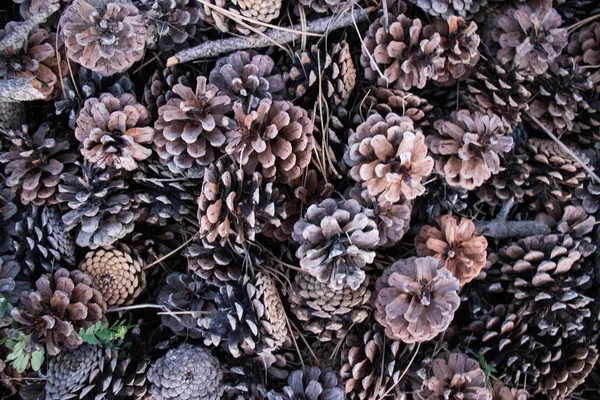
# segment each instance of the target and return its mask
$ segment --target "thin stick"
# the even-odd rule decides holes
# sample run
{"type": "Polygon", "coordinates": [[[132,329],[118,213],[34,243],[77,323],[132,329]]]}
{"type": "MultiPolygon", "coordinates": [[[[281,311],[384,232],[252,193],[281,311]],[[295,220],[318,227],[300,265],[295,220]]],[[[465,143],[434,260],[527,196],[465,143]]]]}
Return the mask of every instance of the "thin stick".
{"type": "Polygon", "coordinates": [[[382,399],[386,397],[393,388],[400,383],[408,371],[414,361],[415,358],[419,351],[421,343],[419,342],[412,357],[407,366],[400,377],[397,380],[380,398],[382,399]]]}
{"type": "Polygon", "coordinates": [[[161,262],[167,258],[171,256],[180,250],[188,244],[193,240],[195,239],[195,235],[189,239],[181,245],[175,249],[158,259],[150,264],[146,265],[143,269],[148,269],[157,264],[161,262]]]}
{"type": "Polygon", "coordinates": [[[600,18],[600,14],[597,14],[577,22],[567,28],[568,33],[570,34],[574,31],[580,28],[588,23],[600,18]]]}
{"type": "Polygon", "coordinates": [[[106,313],[118,312],[123,311],[128,311],[138,309],[153,308],[157,308],[163,310],[168,310],[165,306],[154,304],[139,304],[135,305],[112,308],[107,310],[106,313]]]}

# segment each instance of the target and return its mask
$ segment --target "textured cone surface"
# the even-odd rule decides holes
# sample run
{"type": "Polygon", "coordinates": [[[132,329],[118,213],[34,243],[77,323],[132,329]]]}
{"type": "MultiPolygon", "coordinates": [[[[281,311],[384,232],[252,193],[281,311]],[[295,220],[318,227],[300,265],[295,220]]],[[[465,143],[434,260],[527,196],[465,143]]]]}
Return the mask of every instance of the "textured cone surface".
{"type": "Polygon", "coordinates": [[[227,249],[217,244],[210,244],[204,239],[200,241],[193,242],[188,246],[184,255],[187,257],[188,261],[187,265],[189,270],[201,278],[218,287],[224,282],[233,281],[237,281],[241,276],[241,271],[237,268],[233,262],[234,255],[227,249]]]}
{"type": "Polygon", "coordinates": [[[413,3],[429,14],[436,17],[442,17],[447,19],[451,16],[456,15],[463,17],[471,16],[480,11],[480,9],[488,4],[488,0],[467,0],[463,1],[441,0],[409,0],[413,3]]]}
{"type": "Polygon", "coordinates": [[[190,73],[177,65],[155,71],[151,78],[144,87],[143,99],[143,103],[151,114],[154,120],[158,115],[158,109],[167,103],[170,98],[177,96],[172,92],[175,85],[180,84],[191,87],[192,78],[190,73]]]}
{"type": "Polygon", "coordinates": [[[296,370],[291,372],[288,377],[287,384],[283,389],[284,394],[291,399],[322,400],[320,399],[342,400],[345,398],[344,391],[339,381],[338,377],[333,371],[326,369],[322,369],[318,367],[305,367],[300,370],[296,370]]]}
{"type": "Polygon", "coordinates": [[[593,22],[582,27],[570,35],[567,49],[569,56],[574,57],[576,63],[581,66],[590,65],[596,65],[600,64],[600,23],[596,22],[593,22]]]}
{"type": "Polygon", "coordinates": [[[503,170],[482,185],[477,192],[478,197],[492,207],[504,205],[512,198],[517,203],[523,202],[525,198],[524,184],[528,181],[532,167],[526,162],[527,157],[523,155],[515,155],[509,157],[503,170]]]}
{"type": "Polygon", "coordinates": [[[404,116],[409,117],[417,128],[423,128],[431,124],[430,115],[433,107],[426,99],[412,93],[403,91],[398,89],[390,89],[374,86],[367,88],[368,93],[361,105],[362,117],[365,119],[372,114],[379,114],[383,116],[394,113],[400,116],[404,116]]]}

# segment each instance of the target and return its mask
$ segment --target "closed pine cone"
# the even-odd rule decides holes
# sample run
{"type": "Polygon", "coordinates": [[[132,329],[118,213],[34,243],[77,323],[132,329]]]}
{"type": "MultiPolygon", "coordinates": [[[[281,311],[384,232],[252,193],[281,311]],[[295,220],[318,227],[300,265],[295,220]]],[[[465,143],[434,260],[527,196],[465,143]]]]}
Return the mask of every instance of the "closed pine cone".
{"type": "Polygon", "coordinates": [[[348,148],[344,156],[344,160],[351,169],[348,175],[367,189],[369,195],[377,197],[378,203],[397,203],[416,198],[426,191],[421,181],[431,173],[434,163],[432,158],[427,155],[427,149],[424,136],[421,130],[414,127],[412,120],[407,117],[401,117],[394,113],[390,113],[384,116],[377,114],[373,114],[352,133],[348,140],[348,148]]]}
{"type": "Polygon", "coordinates": [[[414,87],[423,88],[428,80],[434,80],[438,78],[438,70],[442,69],[445,61],[442,55],[441,37],[437,32],[427,39],[422,32],[423,25],[420,19],[411,19],[400,13],[395,19],[390,19],[388,28],[386,30],[386,15],[382,16],[371,24],[362,46],[361,64],[365,70],[365,78],[371,80],[377,79],[378,85],[397,89],[408,90],[414,87]],[[378,70],[382,72],[384,77],[379,76],[378,70]]]}
{"type": "Polygon", "coordinates": [[[379,233],[375,222],[364,208],[355,200],[342,200],[326,199],[320,203],[310,206],[303,217],[295,224],[293,238],[300,246],[296,252],[296,256],[300,261],[300,267],[316,278],[319,282],[328,284],[331,288],[340,290],[345,284],[355,291],[366,278],[364,267],[373,262],[375,254],[374,250],[379,242],[379,233]]]}
{"type": "Polygon", "coordinates": [[[283,183],[288,183],[292,180],[298,178],[309,164],[314,146],[313,131],[313,122],[309,119],[307,111],[287,101],[277,101],[273,102],[269,99],[262,99],[258,105],[257,110],[246,113],[241,103],[234,104],[233,109],[237,125],[232,127],[226,133],[227,140],[225,150],[233,159],[240,164],[246,174],[251,174],[256,171],[261,171],[266,180],[276,179],[283,183]]]}
{"type": "Polygon", "coordinates": [[[124,305],[130,305],[139,295],[145,287],[146,279],[144,268],[145,264],[138,254],[125,245],[119,243],[114,247],[110,247],[101,249],[87,253],[84,261],[80,264],[79,269],[88,274],[92,279],[109,307],[118,307],[124,305]]]}
{"type": "Polygon", "coordinates": [[[446,180],[450,186],[472,190],[480,186],[492,176],[501,171],[501,165],[500,156],[512,150],[514,140],[509,136],[505,136],[506,128],[497,115],[488,116],[476,111],[472,113],[467,110],[461,110],[451,115],[451,121],[437,120],[434,125],[439,134],[428,137],[428,145],[431,152],[437,155],[436,169],[446,180]]]}
{"type": "Polygon", "coordinates": [[[13,319],[23,326],[23,331],[30,333],[37,338],[44,337],[47,351],[49,355],[59,354],[61,345],[69,349],[74,349],[84,343],[78,333],[80,328],[87,328],[99,321],[103,321],[106,305],[100,292],[96,288],[90,276],[78,270],[71,271],[61,268],[50,274],[44,274],[36,282],[36,290],[21,293],[19,307],[12,310],[11,315],[13,319]]]}
{"type": "Polygon", "coordinates": [[[429,117],[433,107],[426,99],[412,93],[403,91],[398,89],[391,89],[375,86],[371,86],[364,90],[368,93],[365,98],[361,103],[361,112],[364,119],[373,114],[377,113],[383,116],[392,113],[402,116],[408,116],[414,123],[415,127],[419,128],[423,128],[431,124],[429,117]]]}
{"type": "Polygon", "coordinates": [[[376,308],[375,318],[385,329],[386,335],[391,339],[398,339],[406,343],[411,343],[428,341],[433,339],[447,328],[460,304],[460,299],[458,295],[459,283],[458,279],[454,278],[449,270],[445,268],[432,257],[413,257],[400,260],[385,269],[381,277],[377,280],[374,304],[376,308]]]}
{"type": "Polygon", "coordinates": [[[227,123],[226,113],[231,110],[231,101],[226,95],[217,95],[218,87],[208,83],[206,77],[198,77],[195,89],[180,84],[174,85],[172,90],[173,96],[162,106],[158,110],[159,117],[155,124],[154,148],[163,164],[168,166],[173,173],[181,173],[194,168],[207,166],[217,158],[220,148],[225,142],[225,136],[223,130],[227,123]]]}
{"type": "Polygon", "coordinates": [[[458,218],[451,215],[445,215],[440,218],[440,228],[427,225],[421,228],[419,235],[414,239],[418,257],[432,256],[443,266],[447,268],[459,281],[462,286],[477,277],[486,263],[488,241],[482,236],[475,235],[475,226],[473,222],[462,217],[459,224],[458,218]]]}
{"type": "Polygon", "coordinates": [[[127,92],[118,98],[109,93],[104,93],[98,98],[91,98],[87,100],[79,114],[75,136],[82,144],[81,153],[87,159],[103,168],[110,167],[122,168],[129,171],[137,169],[137,162],[149,158],[152,152],[150,148],[142,145],[151,145],[155,130],[150,126],[150,115],[147,109],[136,101],[135,97],[127,92]]]}

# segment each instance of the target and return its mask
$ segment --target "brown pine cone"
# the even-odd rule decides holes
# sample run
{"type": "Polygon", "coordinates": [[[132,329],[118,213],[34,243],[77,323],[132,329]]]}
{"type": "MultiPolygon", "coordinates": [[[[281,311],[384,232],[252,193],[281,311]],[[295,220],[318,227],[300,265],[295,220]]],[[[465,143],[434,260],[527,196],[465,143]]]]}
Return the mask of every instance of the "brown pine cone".
{"type": "Polygon", "coordinates": [[[144,106],[138,103],[133,95],[126,93],[117,98],[109,93],[104,93],[98,98],[91,98],[86,101],[78,116],[75,137],[82,143],[81,152],[85,158],[103,168],[115,166],[114,167],[131,171],[137,168],[137,161],[146,160],[152,153],[151,149],[143,146],[151,143],[154,135],[154,129],[149,125],[151,121],[149,112],[144,106]]]}
{"type": "Polygon", "coordinates": [[[505,164],[504,169],[483,184],[477,191],[477,197],[492,207],[501,206],[505,204],[512,198],[516,204],[524,201],[525,197],[524,185],[529,179],[531,167],[526,161],[527,157],[523,155],[514,155],[509,157],[505,164]]]}
{"type": "Polygon", "coordinates": [[[343,9],[348,3],[344,0],[299,0],[299,4],[306,7],[311,9],[317,13],[323,14],[331,12],[334,13],[343,9]]]}
{"type": "Polygon", "coordinates": [[[426,99],[411,93],[396,89],[389,89],[375,86],[371,86],[364,89],[365,93],[365,97],[361,104],[361,108],[362,118],[366,120],[371,114],[379,114],[383,116],[392,113],[402,116],[409,117],[417,128],[425,128],[431,124],[429,117],[433,107],[426,99]]]}
{"type": "Polygon", "coordinates": [[[419,234],[415,238],[416,254],[420,257],[432,256],[443,266],[449,270],[459,281],[462,286],[477,277],[486,263],[488,243],[485,237],[475,235],[475,225],[472,221],[461,217],[460,224],[457,217],[450,215],[445,215],[440,218],[440,228],[427,225],[423,226],[419,234]]]}
{"type": "Polygon", "coordinates": [[[74,349],[81,345],[83,341],[78,334],[80,328],[87,328],[96,322],[103,321],[106,305],[100,292],[96,288],[90,276],[78,270],[71,271],[61,268],[50,274],[44,274],[36,282],[36,290],[21,293],[19,307],[12,310],[11,315],[13,319],[22,325],[25,332],[30,333],[36,338],[44,337],[48,354],[55,355],[59,353],[61,345],[69,349],[74,349]]]}
{"type": "Polygon", "coordinates": [[[65,44],[68,57],[72,60],[91,70],[106,76],[125,71],[142,58],[144,53],[147,32],[140,12],[133,4],[112,0],[76,0],[65,9],[61,17],[62,35],[65,44]]]}
{"type": "Polygon", "coordinates": [[[576,63],[581,66],[593,66],[600,65],[600,22],[593,22],[583,26],[576,30],[570,35],[567,49],[569,56],[574,57],[576,63]]]}
{"type": "Polygon", "coordinates": [[[136,251],[121,243],[116,244],[118,245],[103,248],[95,251],[89,252],[85,255],[85,260],[79,265],[79,269],[89,275],[102,295],[104,300],[110,308],[125,305],[130,305],[141,293],[144,290],[146,282],[146,274],[144,270],[145,265],[143,260],[139,256],[136,251]]]}
{"type": "Polygon", "coordinates": [[[445,61],[442,55],[441,37],[437,32],[427,39],[422,31],[422,22],[419,18],[411,19],[400,13],[395,19],[390,19],[388,27],[385,14],[371,24],[362,46],[361,64],[365,70],[365,78],[369,80],[377,79],[378,86],[389,87],[396,89],[409,90],[414,86],[418,88],[423,88],[429,79],[438,80],[438,70],[442,69],[445,61]]]}
{"type": "Polygon", "coordinates": [[[154,149],[159,156],[161,163],[168,166],[173,173],[180,173],[207,166],[217,158],[217,153],[226,140],[223,130],[228,121],[225,114],[231,110],[231,101],[226,95],[217,95],[218,87],[208,83],[205,77],[198,77],[195,92],[190,87],[178,84],[173,87],[172,92],[174,96],[158,109],[159,118],[155,123],[154,149]]]}
{"type": "Polygon", "coordinates": [[[262,24],[254,24],[246,19],[253,20],[264,23],[274,23],[279,16],[282,4],[282,0],[211,0],[207,4],[227,9],[231,12],[247,18],[242,20],[243,24],[236,22],[231,18],[205,4],[200,10],[201,19],[207,23],[216,27],[218,31],[225,32],[230,32],[233,28],[244,35],[248,35],[256,31],[263,31],[267,28],[262,24]]]}
{"type": "Polygon", "coordinates": [[[496,24],[497,28],[492,31],[493,40],[501,45],[497,55],[498,61],[502,64],[512,63],[513,67],[530,75],[542,75],[548,67],[549,63],[559,56],[568,43],[568,34],[566,28],[561,28],[562,19],[555,9],[542,2],[530,4],[520,4],[517,8],[509,7],[502,16],[497,19],[496,24]]]}
{"type": "Polygon", "coordinates": [[[431,376],[423,382],[427,388],[414,393],[417,400],[436,400],[446,398],[446,393],[450,393],[458,399],[461,398],[473,400],[492,400],[492,394],[486,386],[486,375],[477,361],[469,357],[463,353],[453,352],[455,353],[444,353],[432,361],[431,368],[431,376]]]}
{"type": "Polygon", "coordinates": [[[276,100],[282,99],[286,88],[281,74],[277,72],[273,59],[266,55],[261,55],[251,49],[250,51],[239,51],[217,60],[215,67],[210,71],[209,82],[219,89],[219,95],[228,96],[233,103],[241,101],[245,110],[256,109],[260,100],[266,98],[276,100]]]}
{"type": "Polygon", "coordinates": [[[375,318],[385,329],[386,335],[391,339],[397,339],[407,343],[422,342],[432,340],[440,333],[447,329],[461,303],[458,295],[459,285],[458,279],[454,278],[449,270],[445,268],[432,257],[412,257],[407,259],[400,260],[385,269],[376,283],[375,299],[374,304],[376,308],[375,318]]]}
{"type": "Polygon", "coordinates": [[[151,115],[153,120],[158,119],[158,109],[167,103],[167,101],[176,96],[173,92],[174,85],[181,84],[188,87],[192,87],[192,80],[191,73],[177,65],[160,70],[156,70],[145,86],[143,96],[142,102],[147,108],[151,115]]]}
{"type": "Polygon", "coordinates": [[[354,290],[358,289],[365,279],[366,275],[363,269],[366,265],[372,263],[375,255],[374,251],[379,241],[379,234],[376,223],[371,217],[369,211],[365,209],[355,200],[342,200],[326,199],[320,203],[310,206],[303,217],[294,226],[293,238],[300,246],[295,254],[300,263],[300,267],[316,278],[318,282],[327,284],[332,289],[341,289],[346,285],[354,290]]]}
{"type": "Polygon", "coordinates": [[[447,20],[450,17],[456,15],[463,17],[463,18],[470,17],[478,12],[481,8],[486,6],[489,0],[466,0],[462,1],[444,0],[409,0],[413,3],[429,14],[438,17],[442,17],[447,20]]]}
{"type": "Polygon", "coordinates": [[[276,179],[285,184],[299,177],[310,162],[314,146],[313,131],[313,123],[309,118],[306,110],[287,101],[277,101],[273,102],[269,99],[262,99],[258,105],[257,110],[246,113],[241,102],[234,104],[233,109],[237,125],[232,126],[225,134],[227,138],[225,150],[243,169],[246,174],[251,174],[259,170],[268,181],[276,179]]]}
{"type": "Polygon", "coordinates": [[[150,392],[155,400],[175,400],[179,399],[198,400],[219,400],[225,389],[223,382],[223,371],[218,359],[202,346],[196,346],[189,344],[183,344],[176,348],[169,350],[166,355],[158,359],[148,371],[147,378],[151,382],[150,392]]]}
{"type": "Polygon", "coordinates": [[[184,253],[188,260],[187,266],[190,271],[209,283],[219,287],[223,282],[236,281],[241,277],[241,271],[233,263],[234,256],[228,249],[223,247],[217,243],[211,244],[205,239],[198,241],[193,241],[186,249],[184,253]]]}
{"type": "Polygon", "coordinates": [[[369,280],[367,276],[358,289],[354,290],[345,284],[341,289],[332,289],[325,283],[321,283],[314,277],[305,273],[298,273],[292,286],[288,296],[291,312],[301,321],[303,329],[317,336],[318,340],[323,342],[335,339],[341,340],[348,332],[350,324],[363,322],[368,316],[366,306],[371,297],[371,292],[369,288],[369,280]]]}
{"type": "Polygon", "coordinates": [[[434,163],[432,158],[427,155],[427,149],[424,136],[421,130],[414,127],[412,120],[407,117],[401,117],[394,113],[390,113],[384,116],[377,114],[373,114],[354,131],[352,131],[348,140],[348,148],[344,155],[344,160],[351,169],[349,173],[350,177],[361,184],[368,192],[369,196],[376,196],[379,204],[388,203],[398,203],[413,199],[425,193],[425,188],[421,183],[423,179],[431,173],[434,163]]]}
{"type": "Polygon", "coordinates": [[[507,130],[497,115],[489,116],[476,111],[472,113],[467,110],[460,110],[452,114],[450,121],[437,120],[434,125],[439,134],[428,137],[428,146],[432,153],[439,155],[435,165],[438,173],[445,177],[447,183],[451,186],[472,190],[480,186],[494,175],[501,171],[500,155],[511,151],[513,147],[513,138],[505,135],[507,130]]]}

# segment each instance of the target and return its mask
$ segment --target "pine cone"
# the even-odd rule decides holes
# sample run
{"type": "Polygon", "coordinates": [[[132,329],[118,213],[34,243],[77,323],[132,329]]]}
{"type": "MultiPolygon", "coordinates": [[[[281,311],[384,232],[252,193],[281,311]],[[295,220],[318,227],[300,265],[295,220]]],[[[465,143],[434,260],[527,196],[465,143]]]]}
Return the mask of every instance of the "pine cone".
{"type": "Polygon", "coordinates": [[[375,86],[372,86],[365,89],[366,93],[365,99],[361,103],[361,111],[363,119],[365,119],[372,114],[379,114],[383,116],[394,113],[400,116],[404,116],[409,117],[417,128],[424,128],[430,125],[430,116],[433,106],[425,99],[409,92],[405,92],[401,90],[384,88],[375,86]]]}
{"type": "Polygon", "coordinates": [[[526,161],[527,157],[520,155],[509,156],[503,170],[482,185],[477,192],[477,197],[492,207],[504,205],[512,198],[516,204],[524,201],[525,191],[523,186],[529,179],[531,167],[526,161]]]}
{"type": "Polygon", "coordinates": [[[440,218],[440,228],[427,225],[423,226],[419,234],[415,238],[416,254],[420,257],[432,256],[443,266],[449,270],[459,281],[462,286],[477,277],[486,263],[488,243],[485,237],[475,235],[475,225],[472,221],[462,217],[459,224],[458,218],[451,215],[445,215],[440,218]]]}
{"type": "MultiPolygon", "coordinates": [[[[282,4],[281,0],[212,0],[208,3],[215,6],[227,9],[231,12],[256,21],[264,23],[273,23],[279,16],[282,4]]],[[[204,7],[200,9],[201,19],[211,25],[214,25],[218,31],[225,32],[229,32],[233,28],[244,35],[248,35],[256,31],[264,31],[266,27],[260,24],[253,24],[247,20],[243,20],[244,24],[234,23],[232,19],[204,4],[204,7]],[[252,28],[251,30],[248,25],[252,28]]]]}
{"type": "Polygon", "coordinates": [[[443,175],[450,186],[472,190],[480,186],[492,176],[501,171],[500,154],[510,152],[513,146],[513,139],[509,136],[504,136],[506,129],[497,115],[489,116],[477,112],[472,113],[467,110],[461,110],[452,114],[450,121],[437,120],[434,125],[439,134],[430,136],[427,143],[431,152],[439,156],[436,163],[436,168],[439,174],[443,175]]]}
{"type": "Polygon", "coordinates": [[[275,179],[285,184],[299,177],[310,162],[314,143],[312,134],[313,124],[305,110],[287,101],[279,101],[273,102],[268,99],[262,99],[258,105],[257,110],[246,114],[241,103],[234,104],[233,109],[237,126],[226,132],[227,142],[225,150],[235,162],[239,162],[245,173],[249,175],[259,170],[267,181],[275,179]]]}
{"type": "Polygon", "coordinates": [[[167,52],[180,48],[189,38],[194,36],[196,32],[196,26],[200,18],[200,13],[199,6],[195,1],[185,0],[140,0],[135,3],[143,15],[147,29],[147,34],[146,43],[149,48],[167,52]]]}
{"type": "Polygon", "coordinates": [[[136,101],[135,97],[127,92],[118,98],[109,93],[104,93],[98,98],[91,98],[86,101],[77,119],[77,126],[74,137],[82,143],[81,152],[84,157],[102,168],[113,167],[130,171],[139,167],[136,161],[145,160],[152,154],[151,150],[143,145],[151,143],[154,135],[154,130],[150,125],[150,115],[147,109],[136,101]]]}
{"type": "Polygon", "coordinates": [[[65,9],[61,17],[62,35],[69,58],[87,68],[106,76],[125,71],[143,57],[147,33],[139,10],[133,4],[112,0],[76,0],[65,9]]]}
{"type": "Polygon", "coordinates": [[[294,65],[288,73],[284,75],[284,80],[291,80],[290,94],[296,98],[305,96],[309,105],[314,98],[321,99],[321,93],[324,100],[334,108],[338,106],[346,106],[356,83],[356,70],[351,55],[348,43],[343,40],[338,43],[334,43],[330,48],[329,52],[322,52],[319,46],[315,44],[311,46],[310,51],[305,51],[297,55],[294,65]]]}
{"type": "Polygon", "coordinates": [[[370,196],[377,196],[378,203],[398,203],[413,199],[425,192],[425,187],[421,184],[422,179],[430,174],[433,167],[433,159],[427,155],[427,149],[422,131],[414,126],[412,120],[407,117],[400,117],[396,114],[392,113],[385,115],[373,114],[352,133],[348,140],[348,148],[344,155],[344,160],[348,166],[352,167],[349,174],[354,180],[361,183],[370,196]]]}
{"type": "Polygon", "coordinates": [[[259,272],[253,279],[246,275],[236,283],[222,285],[215,301],[217,311],[200,319],[198,324],[204,331],[206,345],[218,345],[223,341],[230,354],[236,358],[247,355],[270,353],[280,347],[288,341],[287,322],[284,309],[273,279],[259,272]]]}
{"type": "Polygon", "coordinates": [[[219,88],[219,95],[228,96],[233,103],[240,101],[244,104],[244,110],[256,109],[260,100],[265,98],[279,100],[283,97],[285,86],[282,75],[276,71],[273,59],[266,55],[261,55],[254,51],[239,51],[217,60],[216,64],[210,73],[209,82],[219,88]]]}
{"type": "Polygon", "coordinates": [[[447,20],[450,17],[456,15],[460,16],[464,18],[469,17],[480,11],[481,7],[485,7],[489,1],[485,0],[467,0],[463,1],[441,0],[409,0],[424,11],[436,17],[442,17],[447,20]]]}
{"type": "Polygon", "coordinates": [[[375,318],[385,329],[386,335],[391,339],[397,339],[407,343],[430,341],[447,328],[460,304],[460,299],[457,293],[459,288],[459,281],[452,276],[451,272],[431,257],[418,258],[412,257],[407,259],[398,261],[386,268],[376,283],[375,305],[376,309],[375,318]]]}
{"type": "Polygon", "coordinates": [[[283,392],[290,400],[341,400],[345,399],[344,390],[339,383],[339,379],[334,372],[328,369],[322,369],[318,367],[305,367],[299,370],[292,371],[289,376],[287,382],[287,386],[284,387],[283,392]]]}
{"type": "Polygon", "coordinates": [[[323,14],[328,12],[335,13],[341,11],[348,3],[343,0],[299,0],[299,4],[303,6],[311,9],[317,13],[323,14]]]}
{"type": "Polygon", "coordinates": [[[592,15],[596,15],[600,10],[600,5],[594,0],[553,0],[553,6],[559,13],[563,17],[563,26],[569,26],[582,20],[592,15]]]}
{"type": "Polygon", "coordinates": [[[176,348],[169,350],[166,355],[157,360],[148,372],[147,377],[151,384],[150,392],[155,400],[181,399],[198,400],[219,400],[224,391],[223,372],[219,360],[203,347],[189,344],[183,344],[176,348]]]}
{"type": "Polygon", "coordinates": [[[371,24],[363,43],[361,59],[361,64],[365,70],[365,78],[372,81],[376,78],[379,86],[408,90],[414,86],[418,88],[423,88],[429,79],[438,80],[438,70],[442,69],[445,61],[442,56],[441,37],[437,32],[427,39],[422,32],[422,23],[420,19],[410,19],[401,13],[395,20],[391,20],[387,29],[386,15],[382,16],[371,24]]]}
{"type": "Polygon", "coordinates": [[[172,93],[178,96],[170,98],[167,103],[158,109],[159,118],[155,123],[154,149],[158,154],[162,163],[168,166],[173,173],[181,173],[198,166],[203,167],[215,161],[217,151],[225,142],[225,136],[222,129],[227,125],[225,114],[231,110],[230,99],[224,95],[217,95],[218,88],[212,84],[207,84],[206,77],[198,77],[195,92],[189,87],[179,84],[173,86],[172,93]]]}
{"type": "Polygon", "coordinates": [[[69,141],[64,138],[60,138],[50,132],[50,126],[43,123],[32,135],[25,124],[20,131],[10,130],[6,132],[5,136],[12,144],[9,150],[0,154],[0,163],[7,163],[4,170],[7,176],[6,181],[7,186],[21,191],[20,198],[22,204],[26,205],[30,203],[37,206],[57,203],[55,192],[59,183],[61,173],[72,171],[72,165],[77,158],[77,154],[69,151],[69,141]]]}
{"type": "Polygon", "coordinates": [[[46,349],[51,356],[59,353],[59,346],[62,345],[69,349],[74,349],[82,344],[82,340],[78,333],[80,328],[87,328],[98,321],[102,321],[106,306],[101,293],[96,289],[92,280],[87,274],[77,270],[71,271],[61,268],[50,274],[44,274],[36,282],[37,290],[21,293],[20,298],[20,306],[11,311],[12,318],[22,325],[24,331],[32,334],[36,337],[45,337],[46,349]]]}
{"type": "Polygon", "coordinates": [[[416,400],[433,400],[442,399],[450,393],[457,398],[465,398],[476,400],[492,400],[492,393],[486,387],[486,375],[480,367],[478,362],[462,353],[444,353],[433,360],[431,366],[432,372],[432,376],[425,381],[426,388],[415,393],[416,400]]]}
{"type": "Polygon", "coordinates": [[[516,8],[509,7],[502,16],[498,18],[496,24],[497,28],[493,30],[492,37],[495,42],[499,43],[500,49],[497,54],[498,61],[502,64],[511,64],[517,69],[534,76],[543,74],[549,65],[562,51],[567,46],[568,40],[567,28],[560,28],[562,24],[562,19],[555,9],[547,6],[546,2],[539,2],[531,5],[523,3],[516,8]]]}
{"type": "Polygon", "coordinates": [[[151,78],[144,87],[143,99],[142,103],[146,106],[154,121],[158,118],[158,109],[167,103],[172,98],[176,96],[173,92],[174,86],[178,84],[190,87],[193,80],[189,71],[185,70],[180,65],[176,65],[155,71],[151,78]]]}
{"type": "Polygon", "coordinates": [[[288,297],[292,313],[302,322],[303,329],[316,335],[319,341],[325,342],[336,338],[340,340],[345,337],[351,324],[363,322],[369,314],[365,308],[371,296],[369,288],[369,277],[365,279],[358,289],[354,290],[345,284],[341,289],[330,289],[326,283],[321,283],[314,277],[307,274],[298,273],[295,278],[295,282],[292,286],[288,297]]]}
{"type": "Polygon", "coordinates": [[[593,22],[579,28],[570,35],[567,49],[569,56],[573,57],[579,66],[594,66],[600,64],[600,22],[593,22]]]}
{"type": "Polygon", "coordinates": [[[228,249],[223,247],[218,244],[209,244],[205,238],[203,240],[190,243],[184,254],[188,258],[188,262],[187,266],[189,270],[198,276],[203,280],[218,287],[222,286],[222,282],[237,281],[241,278],[241,270],[237,268],[233,262],[234,256],[228,249]]]}
{"type": "Polygon", "coordinates": [[[415,220],[423,221],[430,224],[434,224],[442,215],[455,213],[466,216],[470,218],[475,218],[471,213],[470,206],[467,202],[469,201],[469,191],[459,187],[454,188],[447,185],[444,178],[437,176],[433,181],[428,183],[426,193],[415,200],[412,209],[416,211],[415,220]]]}
{"type": "Polygon", "coordinates": [[[144,270],[145,264],[138,254],[122,243],[118,243],[116,247],[112,246],[87,253],[83,262],[79,265],[79,269],[89,275],[102,295],[104,300],[110,308],[125,305],[130,305],[141,293],[144,290],[146,282],[146,274],[144,270]]]}
{"type": "Polygon", "coordinates": [[[586,183],[583,187],[579,187],[574,190],[574,194],[579,201],[581,205],[588,214],[595,214],[600,208],[600,185],[592,183],[586,183]]]}
{"type": "Polygon", "coordinates": [[[295,224],[293,238],[300,246],[295,254],[300,261],[301,268],[316,278],[318,282],[327,284],[330,288],[340,290],[346,285],[353,290],[357,290],[365,279],[366,275],[363,269],[366,265],[372,263],[375,255],[374,250],[379,241],[379,234],[376,224],[365,209],[355,200],[340,200],[326,199],[320,203],[310,206],[302,219],[295,224]]]}
{"type": "Polygon", "coordinates": [[[123,174],[118,170],[112,168],[102,171],[97,166],[84,162],[81,166],[80,174],[64,173],[61,177],[62,182],[59,187],[58,201],[67,205],[71,210],[65,213],[62,218],[66,232],[77,227],[76,243],[80,246],[94,249],[100,246],[108,246],[133,231],[136,214],[132,209],[137,206],[127,190],[128,186],[123,179],[123,174]]]}
{"type": "Polygon", "coordinates": [[[40,13],[52,11],[52,7],[58,0],[12,0],[14,3],[19,4],[19,13],[21,17],[25,20],[29,19],[35,15],[40,13]]]}

